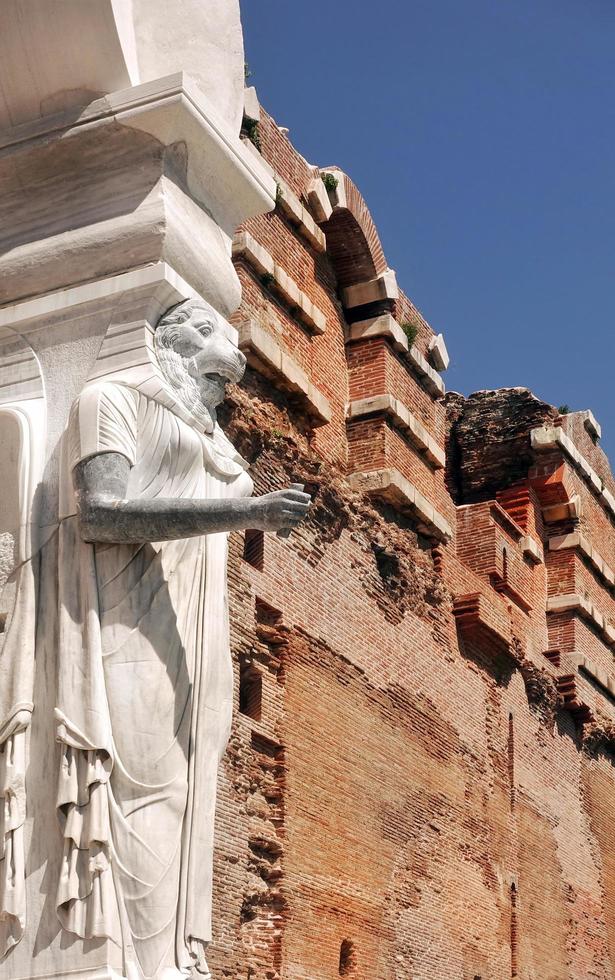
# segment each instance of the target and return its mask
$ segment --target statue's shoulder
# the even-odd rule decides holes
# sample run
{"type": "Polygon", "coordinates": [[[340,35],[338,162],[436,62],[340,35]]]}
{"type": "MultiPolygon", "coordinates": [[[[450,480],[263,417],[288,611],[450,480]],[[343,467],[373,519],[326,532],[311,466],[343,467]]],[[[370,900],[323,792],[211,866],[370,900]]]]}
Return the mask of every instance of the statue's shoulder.
{"type": "Polygon", "coordinates": [[[103,452],[119,452],[134,461],[138,419],[138,412],[140,395],[137,389],[112,379],[98,379],[86,384],[74,402],[70,413],[68,425],[68,455],[70,468],[86,457],[103,452]]]}
{"type": "Polygon", "coordinates": [[[69,424],[74,423],[75,418],[83,418],[92,414],[97,415],[127,410],[130,414],[136,412],[141,395],[137,388],[120,380],[103,378],[88,381],[74,401],[72,406],[69,424]]]}
{"type": "Polygon", "coordinates": [[[132,384],[128,381],[111,377],[105,377],[88,380],[75,400],[75,402],[91,397],[96,393],[101,396],[108,398],[130,398],[132,401],[138,399],[140,393],[137,385],[132,384]]]}

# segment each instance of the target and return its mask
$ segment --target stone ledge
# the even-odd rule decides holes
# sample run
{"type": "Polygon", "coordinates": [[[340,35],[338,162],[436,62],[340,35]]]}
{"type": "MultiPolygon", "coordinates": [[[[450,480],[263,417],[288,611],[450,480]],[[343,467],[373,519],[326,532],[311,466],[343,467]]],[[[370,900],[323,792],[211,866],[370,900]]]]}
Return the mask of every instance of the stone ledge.
{"type": "Polygon", "coordinates": [[[333,212],[333,208],[321,177],[317,177],[308,185],[307,197],[308,203],[317,222],[324,223],[329,220],[333,212]]]}
{"type": "Polygon", "coordinates": [[[615,589],[615,573],[591,544],[589,540],[579,532],[575,532],[555,537],[549,540],[549,550],[556,551],[571,549],[577,549],[588,561],[597,573],[611,589],[615,589]]]}
{"type": "Polygon", "coordinates": [[[273,382],[279,389],[299,395],[307,413],[313,419],[315,426],[331,422],[332,412],[329,402],[314,386],[295,360],[281,349],[275,338],[261,327],[255,320],[250,319],[241,323],[238,328],[240,350],[245,354],[250,366],[273,382]]]}
{"type": "Polygon", "coordinates": [[[415,346],[409,348],[406,356],[412,367],[426,389],[434,398],[439,398],[443,396],[445,392],[445,388],[444,383],[437,372],[430,366],[424,357],[415,346]]]}
{"type": "Polygon", "coordinates": [[[615,498],[604,485],[601,479],[585,458],[577,449],[572,440],[558,427],[542,427],[531,430],[531,447],[538,452],[559,449],[571,460],[575,467],[598,496],[613,521],[615,521],[615,498]]]}
{"type": "Polygon", "coordinates": [[[385,394],[353,401],[349,405],[348,415],[351,419],[364,417],[373,413],[384,413],[388,415],[393,425],[401,430],[425,458],[434,469],[443,469],[446,462],[445,452],[440,447],[422,424],[416,418],[403,403],[389,394],[385,394]]]}
{"type": "Polygon", "coordinates": [[[346,191],[345,173],[336,167],[326,167],[324,168],[319,168],[320,175],[325,175],[330,174],[337,182],[336,187],[329,190],[325,188],[332,210],[348,208],[348,201],[346,191]]]}
{"type": "Polygon", "coordinates": [[[371,337],[384,337],[389,340],[392,346],[407,362],[418,378],[421,385],[433,397],[437,399],[443,397],[445,390],[445,386],[440,376],[428,362],[415,346],[410,347],[406,336],[403,330],[391,314],[383,314],[378,317],[353,323],[348,327],[347,342],[367,339],[371,337]]]}
{"type": "Polygon", "coordinates": [[[240,232],[235,237],[233,244],[233,259],[244,259],[261,279],[266,278],[265,285],[275,291],[289,307],[290,314],[299,320],[315,334],[323,334],[326,328],[326,318],[324,313],[315,306],[290,277],[274,260],[270,253],[247,232],[240,232]]]}
{"type": "Polygon", "coordinates": [[[446,543],[452,536],[452,529],[444,517],[438,513],[423,495],[396,469],[388,468],[371,471],[359,471],[348,475],[348,481],[352,488],[365,494],[383,499],[402,512],[409,512],[417,520],[418,528],[426,536],[446,543]]]}
{"type": "Polygon", "coordinates": [[[597,440],[601,439],[602,430],[592,411],[588,409],[580,413],[581,419],[582,417],[584,427],[591,437],[597,440]]]}
{"type": "Polygon", "coordinates": [[[571,611],[576,612],[593,625],[600,634],[604,642],[609,646],[615,646],[615,627],[611,625],[588,598],[577,593],[551,597],[547,599],[546,614],[571,611]]]}
{"type": "Polygon", "coordinates": [[[392,269],[388,269],[373,279],[352,285],[342,290],[342,299],[344,307],[349,309],[384,300],[398,300],[399,294],[395,273],[392,269]]]}
{"type": "Polygon", "coordinates": [[[429,358],[437,371],[446,371],[450,364],[450,359],[443,334],[441,333],[432,338],[429,344],[429,358]]]}
{"type": "Polygon", "coordinates": [[[615,699],[615,677],[598,667],[588,658],[584,655],[579,655],[578,660],[578,667],[584,669],[596,683],[602,687],[615,699]]]}
{"type": "Polygon", "coordinates": [[[277,203],[289,222],[295,227],[300,235],[318,252],[326,252],[326,239],[324,234],[297,196],[292,192],[288,186],[281,178],[277,177],[278,192],[277,197],[277,203]]]}
{"type": "Polygon", "coordinates": [[[260,105],[255,87],[251,86],[244,89],[244,117],[259,123],[261,116],[260,105]]]}
{"type": "Polygon", "coordinates": [[[543,564],[543,559],[539,545],[530,535],[525,535],[519,540],[519,545],[524,556],[529,560],[535,564],[543,564]]]}
{"type": "Polygon", "coordinates": [[[557,523],[567,519],[578,520],[582,515],[582,502],[579,495],[575,494],[569,500],[543,507],[542,512],[545,523],[549,524],[553,523],[557,523]]]}

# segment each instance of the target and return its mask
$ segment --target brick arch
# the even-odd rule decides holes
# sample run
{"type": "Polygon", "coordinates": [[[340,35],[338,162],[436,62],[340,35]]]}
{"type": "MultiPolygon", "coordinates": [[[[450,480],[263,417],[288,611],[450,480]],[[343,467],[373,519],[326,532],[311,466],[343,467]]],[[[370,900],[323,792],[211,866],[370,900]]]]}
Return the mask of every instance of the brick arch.
{"type": "Polygon", "coordinates": [[[331,173],[338,181],[338,187],[331,195],[333,211],[328,221],[322,225],[327,241],[327,250],[333,264],[339,285],[343,288],[375,278],[388,268],[386,260],[377,230],[365,201],[357,187],[344,172],[336,168],[327,168],[324,172],[331,173]]]}

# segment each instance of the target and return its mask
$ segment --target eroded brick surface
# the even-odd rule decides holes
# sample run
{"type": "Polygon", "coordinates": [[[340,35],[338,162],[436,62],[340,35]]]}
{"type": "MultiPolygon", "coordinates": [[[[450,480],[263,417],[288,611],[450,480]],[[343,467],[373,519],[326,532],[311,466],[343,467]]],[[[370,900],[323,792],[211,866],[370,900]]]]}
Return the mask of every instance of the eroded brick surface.
{"type": "MultiPolygon", "coordinates": [[[[613,486],[608,464],[579,419],[567,419],[523,389],[436,398],[389,338],[376,337],[349,342],[338,285],[371,273],[378,244],[358,192],[353,196],[354,213],[335,223],[335,250],[317,254],[280,212],[249,221],[248,229],[327,317],[325,334],[313,336],[242,261],[237,264],[245,295],[236,321],[253,317],[302,368],[332,406],[332,423],[313,428],[299,396],[285,394],[252,369],[228,398],[221,422],[250,465],[258,493],[303,481],[315,496],[310,518],[288,538],[252,539],[244,555],[244,536],[232,534],[229,568],[232,645],[236,678],[236,722],[220,776],[215,877],[216,933],[209,960],[216,976],[244,980],[331,980],[341,975],[372,980],[613,980],[615,976],[615,777],[615,697],[602,682],[615,671],[608,633],[576,608],[548,611],[548,601],[579,592],[610,623],[615,623],[615,591],[575,549],[549,551],[548,539],[580,529],[615,566],[613,519],[583,473],[557,450],[533,451],[530,430],[549,425],[564,428],[607,487],[613,486]],[[438,544],[417,524],[412,512],[350,490],[348,473],[396,467],[453,526],[452,541],[438,544]],[[447,452],[447,471],[436,471],[382,413],[348,423],[346,402],[384,393],[401,400],[447,452]],[[353,271],[344,255],[342,228],[352,228],[353,271]],[[577,495],[582,513],[553,512],[577,495]],[[362,254],[361,223],[370,232],[362,254]],[[603,680],[579,665],[582,656],[603,680]]],[[[263,155],[305,206],[309,182],[317,176],[265,113],[260,128],[263,155]]],[[[393,309],[398,321],[416,322],[415,345],[427,358],[432,330],[403,293],[393,309]]]]}

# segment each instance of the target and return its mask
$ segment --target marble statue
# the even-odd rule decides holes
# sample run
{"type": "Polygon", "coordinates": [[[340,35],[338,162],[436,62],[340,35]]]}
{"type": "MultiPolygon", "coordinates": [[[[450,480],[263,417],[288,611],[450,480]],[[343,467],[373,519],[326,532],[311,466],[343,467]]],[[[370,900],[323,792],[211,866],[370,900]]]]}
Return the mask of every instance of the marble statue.
{"type": "Polygon", "coordinates": [[[216,410],[228,381],[239,381],[245,365],[228,320],[241,305],[241,285],[232,260],[232,236],[247,220],[275,208],[276,186],[271,170],[240,136],[244,107],[244,59],[239,0],[4,0],[0,5],[0,229],[0,897],[0,980],[167,980],[197,973],[207,977],[206,948],[211,936],[212,849],[217,768],[231,721],[232,682],[226,592],[227,532],[252,527],[286,534],[305,515],[309,498],[295,487],[254,499],[247,467],[216,423],[216,410]]]}
{"type": "Polygon", "coordinates": [[[293,528],[305,518],[311,498],[293,487],[254,498],[247,466],[219,427],[215,416],[227,383],[241,380],[246,360],[229,338],[225,320],[203,299],[190,299],[173,306],[160,318],[154,334],[152,367],[89,381],[73,405],[64,442],[59,537],[59,656],[56,722],[62,757],[56,805],[63,834],[63,857],[55,902],[63,930],[87,940],[106,938],[121,948],[126,980],[169,980],[196,974],[209,976],[205,955],[211,936],[212,854],[217,768],[231,725],[233,677],[229,646],[226,570],[228,532],[248,528],[275,531],[293,528]]]}
{"type": "Polygon", "coordinates": [[[11,331],[0,327],[0,444],[2,448],[2,467],[0,471],[0,960],[21,941],[26,924],[25,845],[27,744],[34,701],[36,602],[35,570],[33,556],[37,547],[37,510],[36,489],[40,478],[41,434],[45,426],[44,397],[38,362],[31,348],[11,331]]]}

